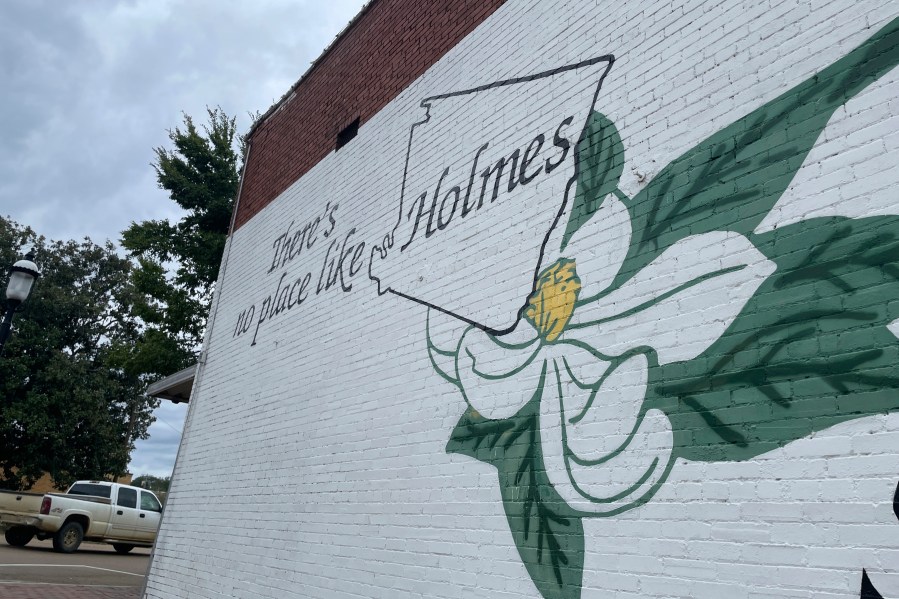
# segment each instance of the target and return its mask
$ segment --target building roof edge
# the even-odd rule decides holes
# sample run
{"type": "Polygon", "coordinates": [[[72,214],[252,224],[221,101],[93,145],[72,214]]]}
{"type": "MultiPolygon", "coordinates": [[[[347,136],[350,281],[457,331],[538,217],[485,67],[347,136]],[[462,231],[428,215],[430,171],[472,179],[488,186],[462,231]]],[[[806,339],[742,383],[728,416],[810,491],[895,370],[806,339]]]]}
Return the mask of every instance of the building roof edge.
{"type": "Polygon", "coordinates": [[[291,86],[287,92],[253,123],[245,137],[249,142],[258,128],[274,114],[282,109],[292,98],[296,90],[318,67],[340,42],[358,23],[378,0],[368,0],[353,19],[336,35],[334,39],[311,64],[299,79],[291,86]]]}

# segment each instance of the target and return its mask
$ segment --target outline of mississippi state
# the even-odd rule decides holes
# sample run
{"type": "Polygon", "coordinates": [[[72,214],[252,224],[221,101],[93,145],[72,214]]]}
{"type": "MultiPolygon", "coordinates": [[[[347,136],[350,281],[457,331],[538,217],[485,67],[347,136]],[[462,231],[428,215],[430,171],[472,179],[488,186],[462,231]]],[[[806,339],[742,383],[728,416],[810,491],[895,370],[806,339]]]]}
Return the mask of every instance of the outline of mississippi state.
{"type": "Polygon", "coordinates": [[[610,54],[526,76],[500,81],[470,89],[427,97],[419,103],[426,113],[410,130],[397,223],[379,245],[373,245],[368,276],[378,283],[378,294],[390,293],[441,311],[498,336],[512,331],[518,323],[535,288],[546,244],[569,204],[569,198],[576,176],[576,146],[589,116],[594,110],[603,82],[615,60],[610,54]]]}

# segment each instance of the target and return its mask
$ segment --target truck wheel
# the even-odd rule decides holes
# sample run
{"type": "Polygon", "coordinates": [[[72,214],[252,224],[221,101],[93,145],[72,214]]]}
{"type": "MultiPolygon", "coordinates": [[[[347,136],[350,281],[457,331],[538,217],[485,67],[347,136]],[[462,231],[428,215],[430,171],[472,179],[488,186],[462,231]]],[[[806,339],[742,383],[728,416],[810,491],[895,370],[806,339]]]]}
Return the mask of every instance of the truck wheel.
{"type": "Polygon", "coordinates": [[[64,524],[56,533],[53,537],[53,547],[55,551],[65,553],[71,553],[77,550],[83,539],[84,532],[82,526],[77,522],[71,521],[64,524]]]}
{"type": "Polygon", "coordinates": [[[126,554],[130,552],[134,547],[134,545],[129,544],[113,543],[112,545],[116,552],[120,554],[126,554]]]}
{"type": "Polygon", "coordinates": [[[13,526],[5,531],[5,538],[8,544],[12,546],[21,547],[27,545],[32,540],[35,535],[33,529],[23,526],[13,526]]]}

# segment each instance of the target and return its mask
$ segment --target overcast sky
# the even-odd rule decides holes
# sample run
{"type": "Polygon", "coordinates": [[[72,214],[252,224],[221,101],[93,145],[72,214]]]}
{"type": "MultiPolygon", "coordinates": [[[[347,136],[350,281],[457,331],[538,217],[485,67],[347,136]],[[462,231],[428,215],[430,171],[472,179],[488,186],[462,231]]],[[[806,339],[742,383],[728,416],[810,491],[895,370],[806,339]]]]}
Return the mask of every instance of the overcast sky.
{"type": "MultiPolygon", "coordinates": [[[[223,0],[4,0],[0,8],[0,213],[52,239],[118,240],[119,234],[133,221],[180,217],[177,208],[157,186],[152,166],[153,148],[169,144],[166,131],[182,123],[182,111],[204,122],[206,106],[220,105],[228,115],[236,115],[241,133],[249,126],[248,113],[263,112],[279,99],[360,10],[364,0],[255,0],[251,2],[223,0]]],[[[149,440],[140,443],[129,468],[135,474],[170,475],[186,409],[163,402],[149,440]]]]}

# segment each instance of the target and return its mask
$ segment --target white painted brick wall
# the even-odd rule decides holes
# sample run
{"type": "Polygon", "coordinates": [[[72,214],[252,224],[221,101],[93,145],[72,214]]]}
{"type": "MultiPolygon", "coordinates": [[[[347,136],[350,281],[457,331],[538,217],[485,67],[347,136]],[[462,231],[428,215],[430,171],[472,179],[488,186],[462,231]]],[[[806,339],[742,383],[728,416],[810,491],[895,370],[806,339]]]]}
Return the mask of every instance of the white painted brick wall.
{"type": "MultiPolygon", "coordinates": [[[[445,450],[450,433],[467,406],[458,389],[437,376],[427,356],[424,307],[389,294],[379,296],[365,269],[352,279],[352,292],[329,289],[261,326],[254,346],[251,335],[231,336],[239,313],[273,293],[283,272],[289,282],[311,270],[313,288],[330,239],[322,239],[301,257],[269,274],[273,242],[293,220],[297,227],[323,213],[326,202],[337,203],[335,235],[340,239],[356,226],[355,241],[377,242],[395,223],[410,125],[421,117],[421,98],[538,72],[611,52],[617,59],[600,92],[597,108],[617,125],[627,154],[620,189],[632,198],[672,160],[734,121],[841,58],[899,14],[896,1],[651,1],[511,0],[360,129],[359,136],[337,153],[333,152],[230,238],[220,281],[220,293],[147,586],[147,598],[294,597],[357,599],[540,597],[516,549],[503,508],[495,467],[445,450]]],[[[839,424],[749,460],[707,463],[678,458],[666,482],[646,505],[608,518],[585,518],[583,597],[858,598],[862,567],[885,597],[899,597],[899,523],[891,508],[899,473],[899,416],[880,414],[839,424]]],[[[770,230],[817,216],[861,217],[899,213],[899,74],[892,71],[837,111],[792,184],[758,230],[770,230]]],[[[455,244],[478,243],[486,256],[518,240],[503,238],[503,230],[460,240],[449,228],[434,239],[451,254],[455,244]]],[[[503,288],[503,268],[473,274],[470,289],[445,289],[451,300],[503,288]]],[[[733,299],[715,296],[704,309],[733,299]]]]}

